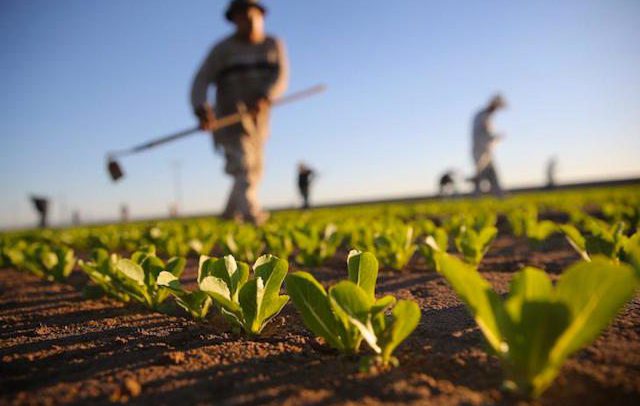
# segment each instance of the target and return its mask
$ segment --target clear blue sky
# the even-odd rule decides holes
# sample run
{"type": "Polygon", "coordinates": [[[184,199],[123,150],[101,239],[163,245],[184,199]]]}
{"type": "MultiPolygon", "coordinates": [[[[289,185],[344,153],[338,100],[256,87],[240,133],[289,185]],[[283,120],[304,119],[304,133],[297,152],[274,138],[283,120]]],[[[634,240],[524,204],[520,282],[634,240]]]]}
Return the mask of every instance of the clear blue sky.
{"type": "MultiPolygon", "coordinates": [[[[293,177],[297,160],[305,159],[321,173],[313,195],[318,202],[434,192],[437,175],[450,166],[470,174],[470,122],[472,114],[497,90],[503,91],[511,106],[497,117],[496,125],[508,138],[497,149],[496,160],[506,186],[543,182],[544,164],[552,154],[559,158],[558,176],[564,180],[640,175],[640,4],[638,0],[494,1],[352,0],[297,1],[271,0],[267,30],[282,37],[288,46],[292,69],[291,91],[324,81],[330,90],[320,97],[275,111],[267,155],[267,173],[260,193],[266,206],[297,203],[293,177]]],[[[184,212],[220,211],[231,183],[222,171],[223,159],[213,153],[209,137],[199,136],[122,161],[128,177],[117,186],[109,182],[104,166],[105,153],[195,124],[187,100],[192,75],[211,45],[232,30],[222,17],[226,0],[126,0],[2,0],[0,10],[0,228],[36,222],[26,197],[31,192],[54,198],[53,219],[68,221],[72,210],[80,208],[84,221],[117,217],[120,203],[128,202],[132,216],[164,215],[173,196],[172,162],[181,161],[184,212]]]]}

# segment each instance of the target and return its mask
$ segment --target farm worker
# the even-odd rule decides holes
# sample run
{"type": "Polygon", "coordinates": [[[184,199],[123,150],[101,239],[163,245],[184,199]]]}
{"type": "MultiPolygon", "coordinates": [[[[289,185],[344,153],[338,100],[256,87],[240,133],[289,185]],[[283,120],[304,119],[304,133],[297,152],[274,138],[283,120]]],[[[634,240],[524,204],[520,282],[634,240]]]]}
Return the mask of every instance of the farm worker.
{"type": "Polygon", "coordinates": [[[492,124],[492,118],[495,112],[507,106],[503,97],[498,94],[491,99],[488,105],[478,112],[473,119],[472,134],[473,149],[472,151],[476,172],[475,176],[471,179],[475,185],[475,194],[481,193],[481,186],[484,182],[488,182],[490,186],[490,192],[498,196],[502,196],[502,190],[499,181],[498,176],[493,163],[493,149],[496,143],[504,138],[494,132],[492,124]]]}
{"type": "Polygon", "coordinates": [[[310,207],[309,202],[309,193],[310,185],[315,177],[315,172],[304,163],[300,162],[298,165],[298,186],[300,194],[303,200],[303,204],[302,208],[307,209],[310,207]]]}
{"type": "Polygon", "coordinates": [[[553,157],[551,157],[547,163],[546,170],[547,184],[547,188],[553,188],[556,186],[556,182],[555,178],[556,178],[557,163],[557,159],[554,155],[553,157]]]}
{"type": "Polygon", "coordinates": [[[439,192],[440,196],[448,196],[457,194],[456,181],[456,174],[454,170],[448,170],[442,174],[439,180],[439,192]]]}
{"type": "Polygon", "coordinates": [[[32,196],[31,199],[33,206],[37,212],[39,217],[39,228],[47,228],[47,217],[49,205],[49,202],[47,198],[39,196],[32,196]]]}
{"type": "Polygon", "coordinates": [[[263,174],[264,146],[269,134],[270,103],[286,90],[288,79],[288,63],[284,45],[280,39],[264,34],[264,16],[268,10],[256,0],[232,0],[225,14],[226,19],[234,24],[235,32],[214,46],[199,69],[193,82],[191,94],[191,104],[203,130],[210,130],[214,128],[216,118],[236,113],[239,108],[246,108],[251,115],[241,123],[214,131],[214,143],[216,150],[223,152],[226,160],[225,172],[233,177],[233,185],[222,217],[250,222],[260,226],[268,217],[268,213],[262,211],[257,199],[258,186],[263,174]],[[208,87],[213,84],[216,88],[216,98],[214,108],[207,102],[208,87]]]}

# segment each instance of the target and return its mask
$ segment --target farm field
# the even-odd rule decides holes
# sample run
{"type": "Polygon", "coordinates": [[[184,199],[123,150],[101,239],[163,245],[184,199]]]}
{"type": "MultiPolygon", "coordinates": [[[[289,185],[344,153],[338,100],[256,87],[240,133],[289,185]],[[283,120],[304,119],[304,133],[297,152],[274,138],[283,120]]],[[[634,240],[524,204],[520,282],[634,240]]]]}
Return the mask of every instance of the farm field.
{"type": "MultiPolygon", "coordinates": [[[[638,293],[638,216],[640,212],[640,187],[536,193],[496,201],[489,199],[382,205],[279,213],[261,230],[210,219],[197,219],[61,230],[8,233],[2,236],[3,268],[0,273],[0,404],[89,404],[115,403],[158,404],[186,403],[203,404],[498,404],[637,404],[640,399],[640,297],[638,293]],[[485,278],[499,295],[506,296],[517,272],[526,267],[540,268],[556,283],[575,264],[611,267],[607,272],[633,275],[610,319],[602,320],[604,331],[569,355],[548,387],[535,399],[524,394],[522,381],[516,391],[503,389],[506,364],[517,367],[516,357],[503,359],[489,350],[488,328],[482,329],[466,305],[471,300],[453,285],[464,260],[472,273],[485,278]],[[97,250],[133,260],[132,252],[153,245],[159,258],[184,257],[184,271],[175,273],[186,291],[206,291],[200,254],[221,258],[227,254],[252,265],[265,252],[289,260],[282,292],[292,299],[253,333],[224,310],[231,308],[213,293],[209,312],[200,322],[176,305],[181,293],[169,294],[168,283],[153,292],[166,292],[166,298],[154,302],[137,301],[134,289],[114,282],[101,289],[90,264],[100,264],[97,250]],[[360,258],[360,273],[365,271],[365,256],[349,252],[353,248],[372,254],[380,264],[374,298],[392,294],[400,303],[417,303],[420,321],[393,353],[399,365],[375,363],[363,369],[363,355],[375,356],[374,344],[366,337],[355,353],[338,349],[311,329],[299,305],[291,275],[306,270],[328,290],[353,273],[353,258],[360,258]],[[72,247],[80,263],[64,252],[72,247]],[[565,226],[573,226],[581,239],[565,226]],[[52,251],[58,260],[48,260],[52,251]]],[[[621,284],[612,283],[611,290],[594,292],[612,298],[621,284]]],[[[399,317],[386,320],[393,327],[399,317]]],[[[387,342],[381,332],[377,344],[387,342]]],[[[463,279],[468,287],[473,285],[473,279],[463,279]]],[[[544,323],[532,331],[547,330],[544,323]]],[[[604,274],[601,286],[609,284],[604,274]]],[[[364,328],[353,329],[366,336],[364,328]]],[[[588,322],[598,323],[593,315],[588,322]]]]}

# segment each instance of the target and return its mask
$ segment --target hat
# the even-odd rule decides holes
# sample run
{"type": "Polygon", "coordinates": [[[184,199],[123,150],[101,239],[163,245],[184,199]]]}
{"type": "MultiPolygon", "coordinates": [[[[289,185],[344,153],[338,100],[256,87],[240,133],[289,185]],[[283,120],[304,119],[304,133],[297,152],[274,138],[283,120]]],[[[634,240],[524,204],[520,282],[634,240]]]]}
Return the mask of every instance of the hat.
{"type": "Polygon", "coordinates": [[[498,108],[506,107],[507,104],[505,98],[499,93],[494,95],[491,99],[489,104],[498,108]]]}
{"type": "Polygon", "coordinates": [[[232,0],[229,5],[226,12],[225,11],[225,16],[228,21],[232,21],[232,17],[234,12],[252,7],[258,8],[263,14],[267,14],[267,9],[262,5],[260,4],[259,0],[232,0]]]}

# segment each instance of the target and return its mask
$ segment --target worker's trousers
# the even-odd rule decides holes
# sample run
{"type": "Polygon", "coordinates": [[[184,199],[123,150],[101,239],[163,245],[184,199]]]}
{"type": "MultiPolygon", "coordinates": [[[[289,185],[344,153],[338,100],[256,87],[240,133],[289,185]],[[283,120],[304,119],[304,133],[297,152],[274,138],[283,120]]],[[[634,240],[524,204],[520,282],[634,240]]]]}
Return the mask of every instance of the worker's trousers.
{"type": "Polygon", "coordinates": [[[264,148],[265,138],[243,134],[233,137],[226,138],[220,145],[223,149],[226,161],[225,172],[233,177],[233,186],[229,196],[227,205],[222,215],[226,218],[240,218],[246,221],[255,222],[261,216],[261,209],[257,197],[259,183],[263,176],[264,148]]]}
{"type": "Polygon", "coordinates": [[[475,186],[475,193],[478,194],[482,193],[481,186],[484,181],[488,182],[490,187],[489,192],[494,194],[498,196],[502,196],[503,192],[501,187],[497,173],[494,166],[493,162],[489,162],[476,175],[474,180],[475,186]]]}

